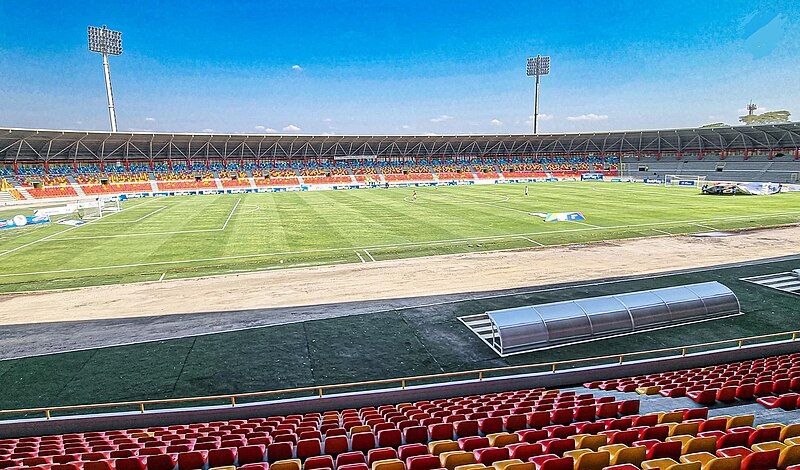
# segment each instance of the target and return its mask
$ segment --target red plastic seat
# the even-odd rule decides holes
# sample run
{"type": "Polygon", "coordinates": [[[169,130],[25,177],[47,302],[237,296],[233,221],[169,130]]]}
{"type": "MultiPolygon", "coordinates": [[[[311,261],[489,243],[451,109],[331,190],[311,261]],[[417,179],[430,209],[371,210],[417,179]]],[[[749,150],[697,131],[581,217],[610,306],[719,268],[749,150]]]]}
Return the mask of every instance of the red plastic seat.
{"type": "Polygon", "coordinates": [[[398,448],[397,454],[399,459],[403,461],[407,461],[409,457],[415,456],[424,455],[428,454],[428,450],[427,446],[423,444],[416,443],[414,444],[409,444],[403,445],[398,448]]]}
{"type": "Polygon", "coordinates": [[[338,465],[336,470],[369,470],[370,467],[365,463],[358,463],[354,464],[350,464],[339,466],[338,465]]]}
{"type": "Polygon", "coordinates": [[[686,395],[691,399],[697,403],[703,405],[713,405],[716,403],[717,389],[706,389],[698,391],[689,391],[686,395]]]}
{"type": "Polygon", "coordinates": [[[489,434],[498,433],[503,431],[503,417],[491,417],[478,420],[480,430],[484,435],[489,434]]]}
{"type": "Polygon", "coordinates": [[[376,439],[375,435],[371,432],[362,432],[351,435],[351,449],[354,451],[360,451],[365,452],[376,447],[376,439]]]}
{"type": "Polygon", "coordinates": [[[488,448],[475,449],[473,452],[476,462],[489,466],[497,461],[509,459],[509,448],[486,447],[488,448]]]}
{"type": "Polygon", "coordinates": [[[440,468],[441,463],[438,456],[428,455],[418,455],[410,457],[406,460],[406,466],[407,470],[432,470],[440,468]]]}
{"type": "Polygon", "coordinates": [[[402,444],[402,440],[403,436],[401,431],[397,429],[389,429],[385,430],[377,431],[377,447],[391,447],[395,448],[402,444]]]}
{"type": "Polygon", "coordinates": [[[527,429],[516,432],[520,437],[520,441],[527,443],[535,443],[544,439],[548,438],[548,431],[541,429],[527,429]]]}
{"type": "MultiPolygon", "coordinates": [[[[303,465],[303,470],[331,469],[335,469],[333,457],[329,455],[323,455],[321,456],[310,457],[306,459],[303,465]]],[[[335,437],[341,437],[340,435],[335,437]]]]}
{"type": "MultiPolygon", "coordinates": [[[[147,469],[144,458],[140,457],[132,457],[130,458],[125,458],[115,460],[113,465],[116,470],[143,470],[147,469]]],[[[98,461],[89,466],[94,470],[94,464],[98,464],[102,463],[98,461]]],[[[84,466],[84,470],[87,470],[87,466],[88,462],[84,466]]],[[[151,457],[147,457],[148,459],[151,457]]]]}
{"type": "Polygon", "coordinates": [[[287,442],[279,442],[270,444],[266,447],[267,455],[267,460],[270,464],[280,460],[285,460],[293,458],[294,451],[292,443],[287,442]]]}
{"type": "Polygon", "coordinates": [[[796,393],[787,393],[780,396],[766,396],[757,398],[757,402],[768,409],[781,408],[788,411],[796,409],[800,396],[796,393]]]}
{"type": "MultiPolygon", "coordinates": [[[[147,457],[146,462],[147,470],[172,470],[176,467],[177,463],[173,455],[167,454],[162,454],[158,455],[152,455],[147,457]]],[[[119,470],[118,464],[119,460],[114,464],[117,464],[117,469],[119,470]]],[[[128,460],[127,458],[122,460],[128,460]]]]}
{"type": "MultiPolygon", "coordinates": [[[[304,460],[310,457],[321,455],[322,445],[320,439],[300,439],[296,446],[296,452],[297,458],[304,460]]],[[[286,450],[282,450],[280,454],[286,458],[292,458],[284,455],[290,455],[286,450]]],[[[268,457],[271,453],[272,445],[267,448],[268,457]]],[[[270,458],[271,463],[277,460],[270,458]]]]}
{"type": "Polygon", "coordinates": [[[408,444],[419,443],[428,443],[428,428],[423,426],[413,426],[403,430],[404,441],[408,444]]]}
{"type": "Polygon", "coordinates": [[[393,448],[379,448],[368,451],[367,458],[367,463],[370,468],[375,461],[391,459],[397,459],[398,457],[397,451],[393,448]]]}
{"type": "Polygon", "coordinates": [[[733,448],[721,449],[716,452],[718,456],[722,457],[743,456],[741,463],[740,470],[765,470],[777,468],[780,453],[779,449],[764,451],[754,452],[744,447],[731,447],[733,448]]]}
{"type": "MultiPolygon", "coordinates": [[[[232,447],[227,448],[221,448],[208,451],[208,465],[210,468],[217,467],[234,465],[237,459],[237,449],[232,447]]],[[[149,460],[148,462],[148,468],[149,466],[149,460]]]]}
{"type": "Polygon", "coordinates": [[[142,470],[145,466],[143,460],[137,457],[131,457],[127,459],[133,459],[139,462],[133,462],[127,463],[122,461],[126,459],[118,459],[113,462],[109,460],[104,460],[87,462],[83,462],[82,465],[83,470],[114,470],[115,467],[118,470],[142,470]]]}
{"type": "Polygon", "coordinates": [[[207,454],[203,451],[191,451],[178,454],[177,461],[179,470],[200,470],[204,469],[207,462],[207,454]]]}
{"type": "Polygon", "coordinates": [[[487,437],[472,436],[470,437],[459,438],[457,442],[458,442],[459,448],[463,451],[471,452],[477,449],[488,447],[490,447],[489,440],[487,437]]]}
{"type": "Polygon", "coordinates": [[[338,469],[346,465],[362,464],[366,464],[366,458],[363,452],[357,451],[347,452],[338,455],[335,462],[335,467],[338,469]]]}
{"type": "Polygon", "coordinates": [[[266,455],[265,446],[256,444],[257,445],[251,445],[243,446],[238,448],[238,465],[240,466],[252,463],[259,463],[264,461],[266,455]]]}
{"type": "Polygon", "coordinates": [[[532,457],[528,462],[534,463],[536,470],[573,470],[574,462],[572,457],[559,457],[556,455],[550,454],[546,454],[541,456],[532,457]]]}
{"type": "Polygon", "coordinates": [[[326,437],[323,443],[323,453],[330,455],[334,457],[341,453],[349,451],[349,445],[348,440],[346,436],[329,436],[331,437],[326,437]]]}
{"type": "Polygon", "coordinates": [[[509,450],[509,458],[522,460],[524,462],[528,461],[531,457],[543,455],[544,451],[543,446],[539,444],[520,443],[507,446],[509,450]]]}
{"type": "MultiPolygon", "coordinates": [[[[428,426],[428,435],[430,441],[443,440],[449,440],[453,438],[454,428],[453,423],[439,423],[428,426]]],[[[502,419],[500,422],[502,423],[502,419]]]]}
{"type": "Polygon", "coordinates": [[[523,414],[511,414],[502,418],[503,424],[504,429],[508,432],[512,432],[520,430],[525,429],[527,425],[526,420],[526,416],[523,414]]]}

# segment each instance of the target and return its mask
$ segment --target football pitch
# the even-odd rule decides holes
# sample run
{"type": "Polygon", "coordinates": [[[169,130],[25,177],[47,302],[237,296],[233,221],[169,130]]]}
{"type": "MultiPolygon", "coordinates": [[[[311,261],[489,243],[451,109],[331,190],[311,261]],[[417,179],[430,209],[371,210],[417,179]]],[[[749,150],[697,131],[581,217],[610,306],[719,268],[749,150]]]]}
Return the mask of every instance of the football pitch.
{"type": "MultiPolygon", "coordinates": [[[[56,223],[0,232],[0,293],[158,280],[291,267],[344,263],[368,263],[382,260],[443,254],[550,246],[636,237],[659,236],[771,226],[800,222],[800,192],[764,197],[716,197],[700,195],[698,189],[619,183],[560,182],[530,184],[527,198],[521,184],[403,188],[338,191],[287,192],[132,199],[123,203],[121,211],[76,227],[56,223]],[[587,219],[581,222],[544,223],[544,213],[581,211],[587,219]]],[[[0,220],[26,211],[8,209],[0,211],[0,220]]]]}

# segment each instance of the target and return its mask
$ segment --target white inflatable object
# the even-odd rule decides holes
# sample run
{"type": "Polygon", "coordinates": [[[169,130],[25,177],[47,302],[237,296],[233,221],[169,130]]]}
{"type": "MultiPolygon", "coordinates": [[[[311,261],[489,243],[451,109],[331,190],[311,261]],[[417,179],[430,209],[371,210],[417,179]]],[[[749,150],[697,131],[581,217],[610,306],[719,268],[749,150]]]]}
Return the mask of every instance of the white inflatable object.
{"type": "Polygon", "coordinates": [[[21,227],[27,225],[27,218],[23,215],[17,215],[12,218],[12,220],[17,227],[21,227]]]}

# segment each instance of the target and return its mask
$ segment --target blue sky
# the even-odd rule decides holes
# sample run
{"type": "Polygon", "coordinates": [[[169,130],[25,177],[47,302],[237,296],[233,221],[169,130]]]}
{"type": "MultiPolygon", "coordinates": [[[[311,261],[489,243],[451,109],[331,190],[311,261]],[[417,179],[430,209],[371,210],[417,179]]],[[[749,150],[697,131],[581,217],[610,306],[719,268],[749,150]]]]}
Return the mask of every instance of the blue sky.
{"type": "Polygon", "coordinates": [[[552,55],[552,74],[542,79],[540,132],[553,132],[688,127],[714,122],[735,123],[749,99],[766,109],[787,109],[800,117],[800,2],[794,1],[468,1],[246,1],[140,2],[88,1],[37,2],[0,0],[0,126],[75,129],[108,129],[101,59],[86,49],[86,26],[106,24],[123,32],[124,54],[110,60],[120,130],[203,132],[373,134],[530,133],[534,81],[524,76],[525,57],[539,53],[552,55]]]}

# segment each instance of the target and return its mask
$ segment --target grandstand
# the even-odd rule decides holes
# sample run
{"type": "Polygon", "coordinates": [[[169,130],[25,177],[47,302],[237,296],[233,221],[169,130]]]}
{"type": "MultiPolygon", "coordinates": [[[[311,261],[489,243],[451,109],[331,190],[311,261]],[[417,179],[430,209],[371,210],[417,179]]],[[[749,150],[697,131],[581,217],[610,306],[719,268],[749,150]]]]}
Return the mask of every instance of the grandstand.
{"type": "Polygon", "coordinates": [[[699,175],[709,180],[793,183],[798,181],[797,162],[800,158],[796,137],[800,131],[798,123],[724,128],[522,136],[290,136],[118,133],[0,129],[0,174],[9,186],[4,199],[74,198],[101,194],[244,190],[314,186],[343,187],[443,183],[481,183],[559,178],[578,179],[585,174],[640,179],[663,180],[666,175],[699,175]]]}

